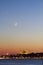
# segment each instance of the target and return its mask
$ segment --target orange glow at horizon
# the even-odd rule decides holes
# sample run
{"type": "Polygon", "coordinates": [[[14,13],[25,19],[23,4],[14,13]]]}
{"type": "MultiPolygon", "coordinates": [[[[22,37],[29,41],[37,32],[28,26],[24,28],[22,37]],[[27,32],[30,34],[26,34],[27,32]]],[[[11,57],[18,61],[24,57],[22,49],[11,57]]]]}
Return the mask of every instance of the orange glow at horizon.
{"type": "Polygon", "coordinates": [[[36,41],[38,42],[34,41],[25,41],[27,40],[23,41],[17,41],[19,40],[15,41],[13,40],[7,41],[3,40],[5,41],[0,41],[1,45],[0,43],[0,54],[7,54],[5,53],[14,54],[19,53],[23,51],[26,51],[27,53],[36,52],[43,52],[43,44],[42,46],[43,42],[40,42],[36,41]],[[41,45],[40,46],[40,44],[41,44],[41,45]]]}

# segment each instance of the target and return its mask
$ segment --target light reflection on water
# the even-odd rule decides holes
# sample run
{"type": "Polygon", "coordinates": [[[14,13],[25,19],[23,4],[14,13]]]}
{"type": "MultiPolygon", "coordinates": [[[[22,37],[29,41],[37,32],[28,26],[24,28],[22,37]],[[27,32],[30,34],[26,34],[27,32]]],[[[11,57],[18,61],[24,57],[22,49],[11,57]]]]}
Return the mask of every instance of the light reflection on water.
{"type": "Polygon", "coordinates": [[[43,59],[2,59],[4,60],[1,59],[0,61],[0,65],[43,65],[43,59]]]}

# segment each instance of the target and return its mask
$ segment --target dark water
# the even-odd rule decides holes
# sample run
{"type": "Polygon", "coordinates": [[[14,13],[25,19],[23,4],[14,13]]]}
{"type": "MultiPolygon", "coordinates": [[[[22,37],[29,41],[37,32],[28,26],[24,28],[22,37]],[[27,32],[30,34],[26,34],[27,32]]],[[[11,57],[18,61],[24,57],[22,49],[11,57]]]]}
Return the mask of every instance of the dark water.
{"type": "Polygon", "coordinates": [[[13,59],[8,60],[10,59],[4,59],[2,60],[1,58],[0,63],[0,65],[43,65],[43,59],[14,59],[12,60],[13,59]]]}

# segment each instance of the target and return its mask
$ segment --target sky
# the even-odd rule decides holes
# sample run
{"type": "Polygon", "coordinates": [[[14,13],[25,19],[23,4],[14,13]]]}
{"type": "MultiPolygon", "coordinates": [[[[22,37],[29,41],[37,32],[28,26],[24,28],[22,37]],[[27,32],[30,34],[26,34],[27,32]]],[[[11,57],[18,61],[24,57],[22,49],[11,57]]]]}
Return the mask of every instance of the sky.
{"type": "Polygon", "coordinates": [[[7,53],[11,54],[18,53],[22,52],[24,50],[28,52],[28,53],[35,52],[43,52],[43,0],[0,0],[0,54],[6,54],[7,53]]]}

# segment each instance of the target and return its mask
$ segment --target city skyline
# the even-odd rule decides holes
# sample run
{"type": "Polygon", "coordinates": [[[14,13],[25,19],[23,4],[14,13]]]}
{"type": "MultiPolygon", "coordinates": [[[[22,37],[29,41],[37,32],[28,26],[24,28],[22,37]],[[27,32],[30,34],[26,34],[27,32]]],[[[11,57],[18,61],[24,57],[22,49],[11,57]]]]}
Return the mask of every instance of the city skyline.
{"type": "Polygon", "coordinates": [[[19,53],[23,51],[24,50],[25,50],[30,53],[33,52],[43,52],[43,0],[0,0],[0,54],[13,53],[11,54],[18,53],[19,53]]]}

